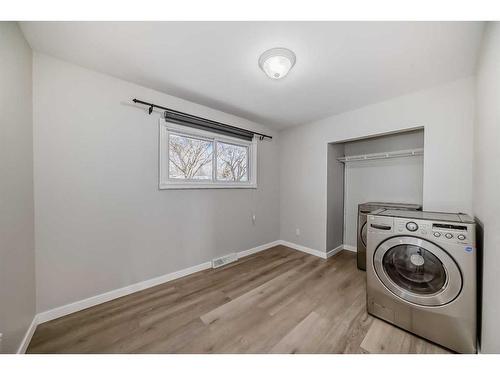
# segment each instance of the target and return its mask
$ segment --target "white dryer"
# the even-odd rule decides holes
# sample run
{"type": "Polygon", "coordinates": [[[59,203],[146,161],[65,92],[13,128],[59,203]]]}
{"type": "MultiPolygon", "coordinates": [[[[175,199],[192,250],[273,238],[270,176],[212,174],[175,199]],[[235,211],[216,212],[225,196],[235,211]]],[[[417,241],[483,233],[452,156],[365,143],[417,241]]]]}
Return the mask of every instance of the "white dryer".
{"type": "Polygon", "coordinates": [[[367,309],[369,313],[422,337],[460,353],[475,353],[477,340],[476,325],[476,305],[477,297],[475,223],[468,215],[419,211],[387,210],[382,209],[368,215],[367,248],[367,309]]]}

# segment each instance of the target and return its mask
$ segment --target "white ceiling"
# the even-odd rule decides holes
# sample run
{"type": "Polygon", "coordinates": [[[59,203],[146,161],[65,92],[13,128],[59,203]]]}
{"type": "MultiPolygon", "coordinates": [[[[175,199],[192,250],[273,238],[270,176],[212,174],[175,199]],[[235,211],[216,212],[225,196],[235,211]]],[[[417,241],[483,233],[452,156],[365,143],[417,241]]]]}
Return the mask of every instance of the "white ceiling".
{"type": "Polygon", "coordinates": [[[280,129],[305,123],[413,91],[474,74],[483,25],[478,22],[21,22],[21,28],[33,49],[113,76],[280,129]],[[297,63],[288,76],[279,81],[269,79],[258,67],[258,58],[262,52],[273,47],[287,47],[296,53],[297,63]]]}

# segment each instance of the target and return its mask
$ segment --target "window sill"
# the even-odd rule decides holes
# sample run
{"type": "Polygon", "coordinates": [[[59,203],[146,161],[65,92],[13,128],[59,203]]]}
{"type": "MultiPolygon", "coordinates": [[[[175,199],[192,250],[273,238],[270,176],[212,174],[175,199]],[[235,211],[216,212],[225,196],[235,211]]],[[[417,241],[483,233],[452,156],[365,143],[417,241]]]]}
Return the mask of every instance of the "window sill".
{"type": "Polygon", "coordinates": [[[159,187],[160,190],[173,190],[196,189],[256,189],[258,185],[254,184],[229,184],[231,183],[223,184],[212,184],[190,183],[181,183],[177,184],[171,183],[173,184],[160,184],[159,187]]]}

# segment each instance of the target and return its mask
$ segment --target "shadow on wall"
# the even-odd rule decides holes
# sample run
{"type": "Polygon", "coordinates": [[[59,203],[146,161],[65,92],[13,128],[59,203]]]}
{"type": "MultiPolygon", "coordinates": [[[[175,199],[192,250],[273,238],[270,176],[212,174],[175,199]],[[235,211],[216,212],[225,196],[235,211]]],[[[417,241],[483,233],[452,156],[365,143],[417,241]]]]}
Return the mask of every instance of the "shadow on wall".
{"type": "Polygon", "coordinates": [[[477,265],[477,324],[478,340],[479,348],[481,348],[482,330],[482,304],[483,300],[482,289],[484,261],[483,253],[483,249],[484,227],[482,222],[479,218],[475,217],[476,224],[476,243],[477,265]]]}

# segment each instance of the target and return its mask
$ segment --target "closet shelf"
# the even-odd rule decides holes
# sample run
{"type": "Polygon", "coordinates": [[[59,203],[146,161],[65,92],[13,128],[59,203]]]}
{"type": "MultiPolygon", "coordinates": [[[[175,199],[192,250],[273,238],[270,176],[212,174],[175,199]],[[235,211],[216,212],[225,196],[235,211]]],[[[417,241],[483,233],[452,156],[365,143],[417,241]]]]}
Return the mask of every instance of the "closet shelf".
{"type": "Polygon", "coordinates": [[[337,159],[338,161],[346,163],[346,162],[363,161],[370,160],[385,159],[407,157],[420,156],[424,154],[424,148],[419,148],[417,149],[412,149],[393,151],[388,152],[359,155],[345,156],[337,159]]]}

